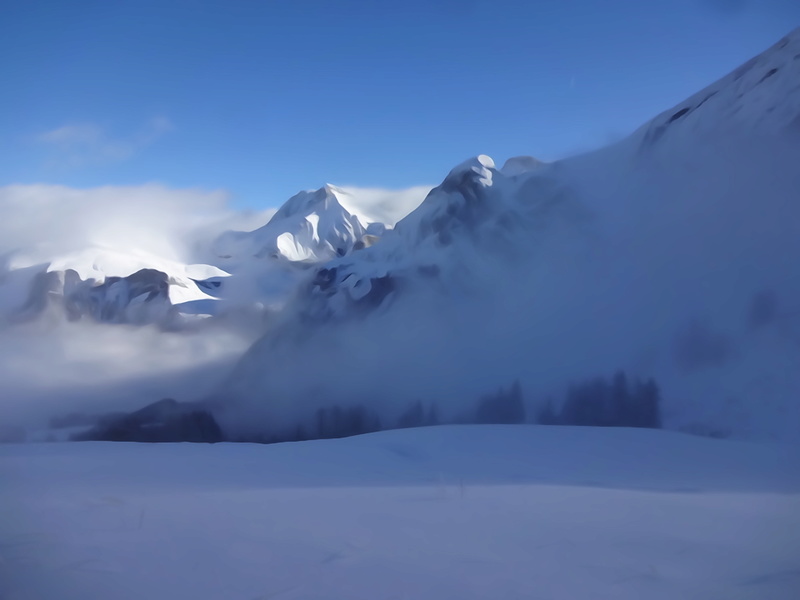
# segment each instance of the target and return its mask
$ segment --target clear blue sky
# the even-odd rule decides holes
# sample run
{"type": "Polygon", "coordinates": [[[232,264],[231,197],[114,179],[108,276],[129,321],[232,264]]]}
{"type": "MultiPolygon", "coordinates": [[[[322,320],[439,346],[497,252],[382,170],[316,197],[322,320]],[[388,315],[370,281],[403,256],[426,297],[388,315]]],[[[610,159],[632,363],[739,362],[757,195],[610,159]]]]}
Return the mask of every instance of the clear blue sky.
{"type": "Polygon", "coordinates": [[[348,185],[399,187],[439,182],[453,165],[472,155],[485,152],[499,161],[520,153],[551,159],[596,147],[625,134],[765,49],[800,23],[800,2],[789,0],[592,0],[502,1],[440,0],[389,2],[358,0],[317,1],[71,1],[0,0],[0,184],[45,182],[80,187],[160,182],[173,187],[228,188],[236,206],[275,207],[295,192],[329,182],[348,185]]]}

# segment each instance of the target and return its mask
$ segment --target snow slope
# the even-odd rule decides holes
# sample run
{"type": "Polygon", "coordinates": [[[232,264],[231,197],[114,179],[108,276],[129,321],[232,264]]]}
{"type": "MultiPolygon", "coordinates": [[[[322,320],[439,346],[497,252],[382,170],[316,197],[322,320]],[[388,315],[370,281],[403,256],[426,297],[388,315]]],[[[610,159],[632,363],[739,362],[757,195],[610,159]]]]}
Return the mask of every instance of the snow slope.
{"type": "MultiPolygon", "coordinates": [[[[568,192],[570,187],[588,187],[581,179],[598,176],[587,171],[605,170],[603,178],[620,177],[633,178],[632,170],[649,169],[652,176],[666,175],[669,170],[684,170],[688,163],[696,173],[702,170],[707,150],[698,152],[693,146],[707,144],[711,147],[730,141],[729,132],[733,129],[736,142],[767,140],[775,145],[767,151],[794,151],[789,159],[797,159],[800,131],[800,28],[773,47],[719,81],[647,123],[626,140],[608,149],[545,166],[528,157],[510,159],[501,171],[490,157],[482,155],[466,161],[454,169],[417,210],[401,221],[391,242],[373,250],[361,261],[337,260],[332,266],[348,265],[337,276],[338,281],[371,278],[376,273],[405,267],[403,260],[418,266],[424,256],[441,263],[447,247],[462,240],[452,239],[479,235],[491,225],[494,240],[504,235],[502,217],[524,224],[526,211],[538,211],[536,217],[552,217],[565,201],[543,187],[550,182],[568,192]],[[634,164],[613,164],[624,161],[634,164]]],[[[576,201],[588,204],[593,201],[598,210],[614,208],[591,197],[588,190],[581,189],[576,201]]],[[[748,156],[754,148],[742,147],[728,154],[726,167],[733,167],[740,154],[748,156]]],[[[705,188],[720,184],[710,176],[700,177],[705,188]]],[[[647,199],[634,196],[626,204],[644,204],[647,199]]],[[[797,182],[792,172],[783,174],[791,183],[797,182]]],[[[344,284],[345,293],[353,288],[352,284],[344,284]]],[[[725,211],[725,205],[707,207],[725,211]]],[[[523,230],[523,235],[533,233],[529,227],[523,230]]],[[[765,180],[772,171],[760,175],[765,180]]],[[[690,173],[676,173],[684,178],[690,173]]],[[[796,187],[785,191],[797,192],[796,187]]]]}
{"type": "Polygon", "coordinates": [[[478,156],[454,168],[436,189],[376,245],[322,265],[278,326],[253,346],[218,396],[217,413],[229,429],[291,430],[298,423],[309,423],[320,406],[364,404],[391,421],[414,398],[438,403],[443,413],[452,419],[479,395],[520,379],[531,409],[550,396],[560,398],[569,383],[623,369],[634,376],[655,377],[662,389],[666,426],[749,437],[797,436],[800,430],[800,283],[795,264],[800,252],[800,85],[800,30],[796,30],[773,47],[683,103],[658,116],[623,141],[598,151],[546,165],[531,159],[515,159],[499,170],[489,156],[478,156]]]}
{"type": "Polygon", "coordinates": [[[799,588],[800,475],[796,448],[714,440],[658,431],[520,426],[430,427],[346,439],[265,446],[245,444],[33,444],[0,446],[0,597],[39,600],[217,598],[347,599],[404,598],[445,600],[489,598],[740,599],[794,600],[799,588]]]}

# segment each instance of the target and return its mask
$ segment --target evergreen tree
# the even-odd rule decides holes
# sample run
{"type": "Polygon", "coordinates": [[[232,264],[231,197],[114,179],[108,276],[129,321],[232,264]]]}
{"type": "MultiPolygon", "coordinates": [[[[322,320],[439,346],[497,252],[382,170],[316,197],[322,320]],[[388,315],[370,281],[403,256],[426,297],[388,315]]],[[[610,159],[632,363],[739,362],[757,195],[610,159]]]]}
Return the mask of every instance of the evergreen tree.
{"type": "Polygon", "coordinates": [[[507,392],[502,388],[495,393],[484,396],[479,400],[475,415],[476,423],[495,424],[513,424],[525,422],[525,412],[520,383],[516,380],[507,392]]]}
{"type": "Polygon", "coordinates": [[[401,415],[398,421],[398,428],[408,428],[419,427],[425,424],[425,416],[423,407],[421,401],[417,400],[411,404],[407,410],[401,415]]]}
{"type": "Polygon", "coordinates": [[[536,423],[543,425],[555,425],[560,424],[560,418],[556,411],[554,404],[553,399],[549,398],[536,414],[536,423]]]}
{"type": "Polygon", "coordinates": [[[438,409],[435,403],[431,403],[427,411],[425,418],[425,425],[432,426],[441,424],[438,409]]]}
{"type": "Polygon", "coordinates": [[[657,385],[652,378],[644,382],[636,381],[632,389],[624,372],[618,371],[609,382],[601,377],[583,383],[570,385],[565,401],[559,414],[551,405],[546,405],[540,412],[536,421],[543,424],[557,422],[561,424],[587,426],[615,426],[657,428],[661,428],[660,407],[660,393],[657,385]]]}

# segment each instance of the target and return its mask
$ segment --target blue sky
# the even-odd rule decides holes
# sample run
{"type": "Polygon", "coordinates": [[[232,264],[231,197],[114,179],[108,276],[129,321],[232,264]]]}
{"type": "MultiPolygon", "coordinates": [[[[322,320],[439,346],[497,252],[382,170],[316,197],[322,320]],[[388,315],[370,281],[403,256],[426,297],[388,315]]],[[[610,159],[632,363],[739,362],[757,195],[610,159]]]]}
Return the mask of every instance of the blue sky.
{"type": "Polygon", "coordinates": [[[528,154],[550,160],[602,145],[626,134],[645,121],[722,76],[800,24],[800,3],[787,0],[675,0],[669,3],[644,0],[477,1],[441,0],[386,2],[360,0],[276,2],[268,1],[9,1],[1,0],[0,37],[0,157],[0,184],[53,183],[82,187],[160,182],[169,186],[230,190],[235,207],[275,207],[297,191],[331,183],[395,188],[438,183],[452,166],[470,156],[485,152],[500,162],[513,155],[528,154]]]}

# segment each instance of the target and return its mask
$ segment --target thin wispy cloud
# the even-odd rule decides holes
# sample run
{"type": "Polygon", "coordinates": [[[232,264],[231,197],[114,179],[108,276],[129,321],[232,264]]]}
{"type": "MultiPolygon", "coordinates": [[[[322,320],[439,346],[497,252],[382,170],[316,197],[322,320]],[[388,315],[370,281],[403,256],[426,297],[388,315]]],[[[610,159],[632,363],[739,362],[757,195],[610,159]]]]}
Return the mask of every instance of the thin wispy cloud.
{"type": "Polygon", "coordinates": [[[174,129],[172,122],[167,117],[159,116],[149,120],[137,131],[126,136],[115,136],[106,129],[94,123],[71,123],[36,135],[36,141],[50,152],[48,163],[51,166],[73,168],[124,161],[131,158],[174,129]]]}

